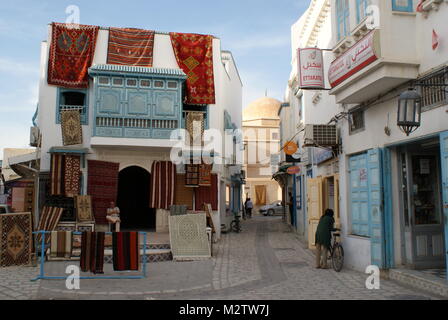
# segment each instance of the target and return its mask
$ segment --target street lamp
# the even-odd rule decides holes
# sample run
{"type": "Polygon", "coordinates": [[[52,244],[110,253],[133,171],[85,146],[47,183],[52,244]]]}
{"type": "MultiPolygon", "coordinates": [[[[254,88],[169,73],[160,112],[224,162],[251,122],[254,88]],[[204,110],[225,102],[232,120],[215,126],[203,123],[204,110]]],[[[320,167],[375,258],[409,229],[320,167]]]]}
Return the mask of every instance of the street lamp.
{"type": "Polygon", "coordinates": [[[399,96],[398,103],[398,111],[397,124],[400,128],[407,136],[414,131],[420,126],[421,120],[421,96],[414,88],[410,88],[399,96]]]}

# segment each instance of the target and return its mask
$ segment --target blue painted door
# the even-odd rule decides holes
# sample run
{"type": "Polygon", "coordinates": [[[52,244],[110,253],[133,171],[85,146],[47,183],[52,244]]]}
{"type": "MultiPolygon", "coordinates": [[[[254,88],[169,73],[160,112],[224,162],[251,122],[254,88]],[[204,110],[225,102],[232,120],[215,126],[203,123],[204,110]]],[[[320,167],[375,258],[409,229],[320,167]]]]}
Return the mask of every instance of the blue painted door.
{"type": "Polygon", "coordinates": [[[351,223],[351,233],[358,236],[369,237],[369,227],[370,223],[369,206],[368,174],[367,165],[367,153],[362,154],[350,157],[349,164],[350,186],[350,201],[351,223]]]}
{"type": "MultiPolygon", "coordinates": [[[[443,205],[444,226],[445,244],[445,250],[448,250],[448,130],[440,134],[441,157],[442,177],[442,183],[443,205]]],[[[448,251],[445,252],[446,258],[446,264],[448,268],[448,251]]]]}
{"type": "Polygon", "coordinates": [[[371,264],[376,265],[381,268],[385,268],[385,252],[384,229],[383,191],[382,176],[382,149],[376,148],[368,151],[368,159],[367,163],[368,169],[368,179],[369,201],[370,229],[371,255],[371,264]]]}
{"type": "Polygon", "coordinates": [[[393,204],[392,195],[392,184],[391,179],[392,175],[391,162],[391,152],[389,148],[384,148],[382,151],[383,186],[384,192],[383,191],[384,213],[384,229],[385,251],[385,257],[386,259],[385,264],[386,268],[394,268],[394,254],[393,231],[393,215],[392,202],[393,204]]]}

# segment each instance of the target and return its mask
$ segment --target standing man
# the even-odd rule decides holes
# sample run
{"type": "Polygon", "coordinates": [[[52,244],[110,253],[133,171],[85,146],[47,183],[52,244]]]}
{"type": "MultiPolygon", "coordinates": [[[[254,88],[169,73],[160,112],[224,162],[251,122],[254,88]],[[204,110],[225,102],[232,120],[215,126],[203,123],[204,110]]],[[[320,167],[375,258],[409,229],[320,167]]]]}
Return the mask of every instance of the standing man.
{"type": "Polygon", "coordinates": [[[334,221],[334,213],[332,209],[326,209],[325,213],[320,219],[316,232],[315,236],[316,254],[316,268],[327,269],[327,263],[328,249],[331,244],[331,232],[338,230],[334,228],[335,219],[334,221]]]}
{"type": "Polygon", "coordinates": [[[251,218],[253,206],[253,204],[250,198],[247,198],[246,200],[245,207],[248,219],[249,218],[251,218]]]}
{"type": "Polygon", "coordinates": [[[294,219],[293,221],[294,216],[293,218],[294,213],[293,206],[293,202],[294,200],[291,192],[289,192],[289,202],[288,202],[290,217],[291,225],[293,225],[293,224],[294,219]]]}

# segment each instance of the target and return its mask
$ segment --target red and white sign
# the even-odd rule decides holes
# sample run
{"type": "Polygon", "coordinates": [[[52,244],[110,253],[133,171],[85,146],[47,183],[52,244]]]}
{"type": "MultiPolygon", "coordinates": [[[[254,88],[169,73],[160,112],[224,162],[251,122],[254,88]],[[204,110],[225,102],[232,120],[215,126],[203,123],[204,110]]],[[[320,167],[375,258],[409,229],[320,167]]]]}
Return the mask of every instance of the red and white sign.
{"type": "Polygon", "coordinates": [[[379,58],[376,46],[375,30],[373,30],[354,45],[346,52],[331,63],[328,76],[330,84],[332,88],[336,86],[357,72],[361,70],[379,58]]]}
{"type": "Polygon", "coordinates": [[[298,48],[298,68],[299,84],[299,88],[308,89],[321,89],[325,88],[324,71],[323,57],[322,50],[315,48],[298,48]]]}
{"type": "Polygon", "coordinates": [[[301,171],[299,166],[291,166],[293,167],[289,167],[287,170],[287,173],[291,175],[300,173],[300,171],[301,171]]]}

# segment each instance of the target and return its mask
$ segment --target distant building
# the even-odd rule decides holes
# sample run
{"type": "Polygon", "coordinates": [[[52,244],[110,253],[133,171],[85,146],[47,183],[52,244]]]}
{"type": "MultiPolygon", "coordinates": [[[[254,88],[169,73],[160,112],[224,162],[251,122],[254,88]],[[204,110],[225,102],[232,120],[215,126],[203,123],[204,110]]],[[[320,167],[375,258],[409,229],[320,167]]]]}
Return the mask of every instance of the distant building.
{"type": "Polygon", "coordinates": [[[244,155],[244,168],[246,172],[246,183],[244,191],[244,198],[250,197],[257,207],[282,199],[282,191],[278,184],[272,179],[273,169],[274,168],[271,164],[271,157],[278,157],[280,148],[280,136],[278,111],[280,107],[281,102],[275,99],[267,97],[262,97],[249,104],[243,111],[243,136],[245,148],[244,155]]]}

